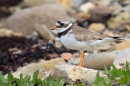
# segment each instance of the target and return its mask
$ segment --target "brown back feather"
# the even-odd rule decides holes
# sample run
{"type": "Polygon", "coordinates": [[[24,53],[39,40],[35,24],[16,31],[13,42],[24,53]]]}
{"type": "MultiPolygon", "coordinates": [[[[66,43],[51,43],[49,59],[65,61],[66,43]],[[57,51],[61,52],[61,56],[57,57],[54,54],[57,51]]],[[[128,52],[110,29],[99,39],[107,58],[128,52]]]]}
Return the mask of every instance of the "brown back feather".
{"type": "Polygon", "coordinates": [[[71,27],[72,31],[71,33],[73,33],[75,35],[76,39],[76,40],[81,41],[85,41],[96,40],[100,40],[105,37],[96,32],[88,30],[89,29],[82,28],[76,25],[74,25],[71,27]]]}

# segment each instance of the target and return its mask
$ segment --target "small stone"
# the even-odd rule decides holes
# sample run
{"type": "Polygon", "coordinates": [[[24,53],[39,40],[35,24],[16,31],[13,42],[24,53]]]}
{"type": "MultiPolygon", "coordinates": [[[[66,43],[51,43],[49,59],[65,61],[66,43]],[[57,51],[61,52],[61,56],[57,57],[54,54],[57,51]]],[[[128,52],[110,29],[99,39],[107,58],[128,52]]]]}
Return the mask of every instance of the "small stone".
{"type": "Polygon", "coordinates": [[[72,58],[72,54],[70,53],[62,53],[61,57],[66,60],[68,60],[72,58]]]}
{"type": "Polygon", "coordinates": [[[116,28],[120,31],[125,31],[126,29],[127,28],[123,25],[120,26],[116,28]]]}
{"type": "Polygon", "coordinates": [[[77,58],[70,58],[72,59],[68,60],[68,63],[74,65],[78,65],[80,61],[80,56],[78,54],[77,58]]]}
{"type": "Polygon", "coordinates": [[[130,25],[125,25],[126,28],[129,32],[130,30],[130,25]]]}
{"type": "Polygon", "coordinates": [[[113,33],[114,32],[108,29],[106,29],[103,33],[104,36],[108,36],[112,37],[116,35],[113,33]]]}
{"type": "Polygon", "coordinates": [[[123,50],[111,52],[113,53],[117,55],[117,56],[114,61],[113,64],[118,68],[124,69],[125,67],[126,61],[129,62],[130,62],[130,48],[128,48],[123,50]]]}
{"type": "Polygon", "coordinates": [[[91,15],[89,13],[83,12],[79,12],[76,16],[77,18],[78,23],[79,22],[83,22],[89,19],[91,15]]]}
{"type": "Polygon", "coordinates": [[[9,37],[14,36],[23,36],[23,34],[21,33],[15,32],[11,30],[5,28],[1,28],[0,31],[0,36],[5,36],[9,37]]]}
{"type": "Polygon", "coordinates": [[[111,17],[112,11],[107,7],[96,7],[92,9],[91,8],[89,12],[91,16],[92,17],[88,20],[91,22],[99,22],[97,23],[101,22],[99,23],[104,23],[111,17]]]}
{"type": "Polygon", "coordinates": [[[78,9],[78,7],[86,0],[72,0],[72,6],[74,9],[78,9]]]}
{"type": "Polygon", "coordinates": [[[21,10],[23,9],[19,6],[14,6],[9,8],[10,12],[14,14],[15,13],[20,11],[21,10]]]}
{"type": "Polygon", "coordinates": [[[90,30],[93,30],[101,33],[102,32],[104,31],[106,27],[105,26],[104,24],[100,23],[94,23],[90,24],[91,25],[87,28],[90,30]]]}
{"type": "Polygon", "coordinates": [[[128,6],[121,7],[120,9],[116,10],[111,14],[114,15],[118,15],[119,13],[126,12],[130,12],[129,7],[130,9],[130,5],[126,5],[128,6]]]}
{"type": "Polygon", "coordinates": [[[130,38],[130,33],[128,33],[124,36],[127,38],[130,38]]]}
{"type": "Polygon", "coordinates": [[[71,9],[72,5],[72,0],[56,0],[57,4],[58,4],[68,9],[71,9]]]}
{"type": "MultiPolygon", "coordinates": [[[[75,83],[77,79],[81,81],[82,82],[93,83],[96,77],[96,75],[98,71],[97,70],[89,69],[77,66],[71,65],[70,65],[66,63],[61,62],[61,63],[56,64],[54,68],[53,73],[52,75],[54,79],[56,79],[61,76],[63,77],[63,81],[70,84],[74,84],[75,83]]],[[[100,73],[100,74],[102,77],[106,77],[104,74],[100,73]]]]}
{"type": "Polygon", "coordinates": [[[115,5],[111,5],[110,4],[109,9],[113,11],[111,12],[114,12],[120,9],[122,9],[122,6],[118,3],[115,5]]]}
{"type": "Polygon", "coordinates": [[[47,28],[47,26],[43,24],[37,24],[39,23],[35,24],[35,29],[43,39],[52,40],[56,39],[55,38],[55,37],[49,28],[47,28]]]}
{"type": "Polygon", "coordinates": [[[50,60],[58,57],[58,54],[57,53],[53,53],[49,54],[51,53],[46,53],[46,57],[45,60],[50,60]]]}
{"type": "Polygon", "coordinates": [[[120,0],[120,4],[124,6],[129,5],[130,5],[130,1],[128,0],[120,0]]]}
{"type": "Polygon", "coordinates": [[[58,48],[60,48],[64,45],[60,42],[59,38],[58,40],[55,40],[55,46],[58,48]]]}
{"type": "Polygon", "coordinates": [[[44,0],[24,0],[24,4],[26,4],[28,6],[33,6],[42,5],[44,2],[44,0]]]}
{"type": "Polygon", "coordinates": [[[126,24],[130,24],[129,14],[130,16],[129,12],[122,12],[118,14],[114,17],[110,17],[112,18],[107,22],[108,27],[111,29],[115,29],[122,25],[126,24]],[[125,15],[125,16],[124,17],[124,15],[125,15]]]}
{"type": "Polygon", "coordinates": [[[79,7],[79,11],[86,12],[90,12],[88,11],[96,6],[92,3],[90,2],[89,2],[83,4],[79,7]]]}
{"type": "Polygon", "coordinates": [[[98,6],[107,6],[111,4],[112,0],[90,0],[90,1],[98,6]]]}
{"type": "Polygon", "coordinates": [[[34,40],[35,41],[39,39],[39,34],[35,31],[33,32],[31,33],[33,34],[28,35],[27,38],[30,39],[34,40]]]}

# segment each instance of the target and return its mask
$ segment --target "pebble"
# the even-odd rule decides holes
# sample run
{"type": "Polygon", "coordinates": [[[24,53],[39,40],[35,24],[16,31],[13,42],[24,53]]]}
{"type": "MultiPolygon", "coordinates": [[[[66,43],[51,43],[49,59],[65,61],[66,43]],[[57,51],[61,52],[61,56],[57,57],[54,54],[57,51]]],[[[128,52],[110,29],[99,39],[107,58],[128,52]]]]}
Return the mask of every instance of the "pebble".
{"type": "Polygon", "coordinates": [[[19,32],[20,33],[16,32],[15,32],[11,30],[5,28],[1,28],[0,31],[0,36],[4,36],[8,37],[15,36],[23,36],[23,34],[19,32]]]}
{"type": "Polygon", "coordinates": [[[112,11],[107,7],[102,7],[104,6],[100,7],[96,7],[92,9],[91,8],[89,12],[91,16],[92,17],[88,20],[91,22],[99,22],[97,23],[101,22],[99,23],[104,23],[111,17],[112,11]]]}
{"type": "Polygon", "coordinates": [[[89,13],[85,12],[80,12],[76,14],[76,18],[78,22],[83,22],[88,20],[91,16],[89,13]]]}
{"type": "Polygon", "coordinates": [[[44,0],[24,0],[24,4],[28,6],[35,6],[44,4],[44,0]]]}
{"type": "Polygon", "coordinates": [[[63,59],[68,60],[72,58],[72,54],[70,53],[62,53],[61,56],[63,59]]]}
{"type": "Polygon", "coordinates": [[[54,40],[55,38],[55,37],[49,28],[47,28],[47,26],[43,24],[37,24],[39,23],[35,24],[35,29],[43,39],[50,40],[54,40]]]}
{"type": "Polygon", "coordinates": [[[88,11],[96,6],[92,3],[90,2],[89,2],[83,4],[79,7],[79,11],[86,12],[90,12],[88,11]]]}
{"type": "Polygon", "coordinates": [[[94,23],[90,24],[91,25],[87,28],[90,30],[93,30],[101,33],[102,32],[104,31],[106,27],[105,26],[104,24],[100,23],[94,23]]]}
{"type": "Polygon", "coordinates": [[[90,0],[90,1],[98,6],[107,6],[111,4],[112,0],[90,0]]]}
{"type": "Polygon", "coordinates": [[[82,3],[86,0],[72,0],[72,6],[74,9],[78,9],[81,4],[82,6],[82,3]]]}
{"type": "Polygon", "coordinates": [[[112,18],[107,22],[108,27],[111,29],[115,29],[122,25],[126,24],[130,24],[129,13],[130,12],[122,12],[118,14],[114,17],[110,17],[112,18]],[[124,15],[125,15],[125,16],[124,17],[124,15]]]}

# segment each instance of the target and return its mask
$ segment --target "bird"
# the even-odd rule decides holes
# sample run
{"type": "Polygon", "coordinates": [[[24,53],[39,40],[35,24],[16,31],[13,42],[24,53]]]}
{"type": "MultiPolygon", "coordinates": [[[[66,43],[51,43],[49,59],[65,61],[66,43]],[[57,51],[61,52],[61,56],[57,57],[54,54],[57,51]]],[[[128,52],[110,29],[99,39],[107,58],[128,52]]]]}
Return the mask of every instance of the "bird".
{"type": "Polygon", "coordinates": [[[85,50],[90,51],[96,51],[110,48],[115,43],[119,43],[123,40],[122,39],[121,37],[107,37],[100,34],[98,32],[92,31],[88,29],[81,27],[76,24],[71,23],[73,22],[68,21],[58,20],[55,24],[53,28],[52,26],[52,30],[56,30],[60,41],[66,48],[74,50],[79,50],[80,52],[80,61],[78,66],[83,67],[84,63],[84,59],[85,55],[84,52],[85,50]]]}

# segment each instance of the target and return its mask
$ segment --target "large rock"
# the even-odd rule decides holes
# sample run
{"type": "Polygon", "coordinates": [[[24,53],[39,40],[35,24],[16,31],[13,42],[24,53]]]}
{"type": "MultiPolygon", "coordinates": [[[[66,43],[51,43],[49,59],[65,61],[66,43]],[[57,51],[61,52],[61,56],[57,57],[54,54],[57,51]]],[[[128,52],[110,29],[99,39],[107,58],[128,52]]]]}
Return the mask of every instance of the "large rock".
{"type": "MultiPolygon", "coordinates": [[[[116,54],[110,53],[96,53],[92,54],[85,56],[84,65],[85,68],[88,68],[100,70],[104,70],[104,66],[105,64],[107,68],[110,68],[115,58],[117,57],[116,54]]],[[[69,63],[70,64],[78,65],[80,61],[80,58],[72,58],[68,61],[69,63]]]]}
{"type": "MultiPolygon", "coordinates": [[[[63,62],[65,61],[61,58],[55,58],[57,59],[53,59],[48,61],[41,61],[37,63],[32,63],[27,65],[23,67],[21,67],[16,71],[12,73],[14,77],[19,78],[20,78],[20,74],[22,73],[25,78],[26,75],[30,75],[31,79],[33,77],[33,73],[37,70],[39,70],[39,78],[42,79],[45,75],[46,77],[46,73],[52,70],[53,70],[53,69],[56,63],[57,64],[59,62],[63,62]]],[[[7,75],[4,76],[7,77],[7,75]]]]}
{"type": "Polygon", "coordinates": [[[65,9],[62,7],[58,5],[54,4],[46,4],[44,5],[38,6],[30,8],[29,8],[22,10],[11,16],[6,20],[2,23],[2,27],[8,28],[12,30],[17,32],[21,32],[26,35],[28,35],[32,33],[35,29],[34,30],[35,26],[34,28],[35,23],[44,24],[49,28],[49,29],[53,27],[53,26],[57,20],[68,20],[68,16],[65,9]]]}
{"type": "MultiPolygon", "coordinates": [[[[53,73],[52,75],[54,79],[58,79],[57,78],[62,76],[63,77],[63,81],[71,84],[75,83],[77,79],[81,81],[82,82],[93,83],[96,77],[96,75],[98,71],[97,70],[89,69],[77,66],[71,65],[70,65],[66,63],[61,62],[61,63],[56,64],[54,68],[53,73]]],[[[101,76],[105,77],[105,75],[100,73],[101,76]]]]}
{"type": "Polygon", "coordinates": [[[130,48],[125,49],[120,51],[115,51],[111,53],[113,53],[117,55],[117,56],[114,61],[113,64],[118,68],[124,69],[125,67],[126,61],[129,62],[130,62],[130,48]]]}
{"type": "MultiPolygon", "coordinates": [[[[126,61],[130,62],[130,48],[125,49],[120,51],[115,51],[107,53],[97,53],[86,56],[84,62],[84,67],[94,69],[103,70],[104,68],[104,64],[105,66],[106,64],[107,68],[110,68],[112,64],[116,64],[114,65],[118,68],[124,68],[126,61]]],[[[75,65],[79,64],[79,60],[81,59],[77,58],[74,58],[76,59],[72,58],[69,62],[70,64],[74,64],[75,65]]]]}
{"type": "Polygon", "coordinates": [[[84,61],[84,67],[94,69],[103,70],[104,69],[104,65],[106,65],[107,68],[110,68],[115,58],[117,57],[116,54],[110,53],[94,53],[96,54],[92,54],[88,56],[87,55],[84,61]]]}

